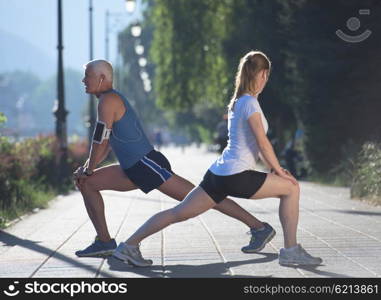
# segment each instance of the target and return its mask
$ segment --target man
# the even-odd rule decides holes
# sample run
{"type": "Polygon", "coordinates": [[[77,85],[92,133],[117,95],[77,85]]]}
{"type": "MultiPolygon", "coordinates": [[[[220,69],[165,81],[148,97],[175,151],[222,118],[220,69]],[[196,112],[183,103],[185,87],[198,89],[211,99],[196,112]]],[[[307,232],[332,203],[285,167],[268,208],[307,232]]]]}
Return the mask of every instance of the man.
{"type": "MultiPolygon", "coordinates": [[[[128,191],[138,188],[147,193],[153,189],[157,189],[170,197],[180,201],[194,188],[193,184],[173,172],[169,163],[163,154],[155,150],[147,138],[133,109],[125,97],[113,89],[113,70],[111,64],[104,60],[93,60],[85,65],[85,75],[83,81],[87,93],[95,95],[99,99],[98,108],[98,118],[88,159],[84,165],[76,170],[74,174],[75,183],[82,194],[88,214],[95,228],[97,236],[94,242],[84,250],[77,251],[76,255],[81,257],[85,256],[110,255],[117,246],[115,240],[111,238],[107,226],[104,209],[104,203],[100,191],[105,190],[128,191]],[[120,163],[96,169],[97,165],[104,160],[109,152],[111,147],[120,163]]],[[[252,238],[248,246],[242,248],[243,253],[259,252],[275,234],[274,230],[269,224],[261,222],[230,199],[226,199],[215,207],[219,211],[244,223],[251,229],[252,238]]]]}

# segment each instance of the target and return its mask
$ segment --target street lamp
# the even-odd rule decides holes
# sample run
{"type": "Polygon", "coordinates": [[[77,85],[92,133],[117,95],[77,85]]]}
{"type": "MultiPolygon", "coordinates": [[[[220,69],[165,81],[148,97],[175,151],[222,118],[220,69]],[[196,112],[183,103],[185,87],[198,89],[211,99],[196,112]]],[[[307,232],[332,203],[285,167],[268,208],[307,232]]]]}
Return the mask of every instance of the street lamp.
{"type": "Polygon", "coordinates": [[[131,27],[131,32],[132,36],[137,37],[139,37],[141,34],[142,29],[140,25],[138,24],[136,24],[131,27]]]}
{"type": "MultiPolygon", "coordinates": [[[[105,17],[105,56],[106,60],[109,60],[109,35],[111,30],[110,25],[110,18],[113,17],[125,17],[125,14],[119,13],[110,13],[109,10],[106,10],[105,17]]],[[[127,0],[125,1],[125,5],[126,11],[130,14],[131,14],[135,11],[136,5],[136,1],[134,0],[127,0]]]]}
{"type": "Polygon", "coordinates": [[[63,61],[63,57],[62,53],[63,49],[62,36],[62,1],[58,0],[58,43],[57,47],[58,53],[58,63],[57,86],[57,94],[58,98],[55,104],[53,111],[56,118],[56,136],[58,141],[59,147],[58,155],[57,159],[58,163],[57,174],[57,183],[62,181],[67,174],[67,138],[66,117],[68,113],[65,108],[64,89],[64,80],[63,61]]]}
{"type": "Polygon", "coordinates": [[[147,64],[147,59],[143,57],[139,58],[138,62],[140,67],[144,68],[147,64]]]}
{"type": "MultiPolygon", "coordinates": [[[[89,100],[89,112],[88,123],[87,125],[89,129],[88,130],[88,140],[89,144],[88,145],[89,149],[91,148],[92,140],[96,118],[95,113],[95,100],[94,96],[90,93],[89,100]]],[[[92,12],[93,14],[93,9],[92,0],[89,0],[89,61],[93,60],[93,17],[92,12]]]]}
{"type": "MultiPolygon", "coordinates": [[[[89,109],[88,128],[89,126],[88,134],[89,148],[91,147],[92,137],[94,130],[95,123],[96,119],[95,108],[95,99],[93,95],[89,95],[89,109]]],[[[93,17],[92,12],[93,14],[93,9],[92,0],[89,0],[89,39],[90,57],[90,61],[93,60],[93,17]]],[[[105,17],[105,56],[106,60],[109,60],[109,33],[110,29],[109,22],[110,16],[115,16],[115,13],[110,13],[107,9],[105,17]]],[[[135,10],[136,4],[136,0],[125,0],[125,7],[127,12],[131,13],[135,10]]]]}
{"type": "Polygon", "coordinates": [[[125,3],[125,7],[127,12],[131,13],[134,12],[136,5],[136,1],[134,0],[126,0],[125,3]]]}
{"type": "Polygon", "coordinates": [[[144,46],[143,46],[139,44],[135,46],[135,50],[136,54],[141,55],[144,53],[144,46]]]}

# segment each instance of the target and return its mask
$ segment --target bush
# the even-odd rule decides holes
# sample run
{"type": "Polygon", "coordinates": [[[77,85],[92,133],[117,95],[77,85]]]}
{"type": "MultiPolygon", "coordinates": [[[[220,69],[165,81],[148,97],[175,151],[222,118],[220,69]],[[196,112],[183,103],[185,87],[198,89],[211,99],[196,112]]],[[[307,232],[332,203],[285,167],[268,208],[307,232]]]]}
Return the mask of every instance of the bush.
{"type": "Polygon", "coordinates": [[[71,177],[72,172],[86,159],[88,150],[86,142],[81,141],[69,145],[68,152],[68,169],[64,179],[58,182],[57,177],[57,171],[56,154],[58,151],[58,145],[54,136],[39,136],[34,138],[26,139],[20,142],[11,143],[6,137],[0,137],[0,228],[8,220],[12,219],[23,213],[37,207],[44,207],[48,200],[52,199],[57,193],[68,191],[73,188],[71,177]]]}
{"type": "Polygon", "coordinates": [[[381,143],[368,142],[363,145],[362,149],[359,154],[355,164],[355,168],[352,186],[351,187],[351,197],[364,198],[377,202],[381,204],[381,143]]]}

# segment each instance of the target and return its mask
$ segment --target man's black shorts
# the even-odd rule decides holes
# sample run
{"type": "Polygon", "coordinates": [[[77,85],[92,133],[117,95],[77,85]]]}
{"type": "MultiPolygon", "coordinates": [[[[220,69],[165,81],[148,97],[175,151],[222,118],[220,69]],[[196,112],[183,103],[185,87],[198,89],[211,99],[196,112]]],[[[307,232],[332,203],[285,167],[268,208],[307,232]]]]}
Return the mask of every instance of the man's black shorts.
{"type": "Polygon", "coordinates": [[[171,168],[171,166],[168,160],[160,151],[152,150],[135,164],[131,167],[123,170],[129,179],[140,189],[145,193],[147,193],[157,188],[166,181],[174,174],[171,168]]]}

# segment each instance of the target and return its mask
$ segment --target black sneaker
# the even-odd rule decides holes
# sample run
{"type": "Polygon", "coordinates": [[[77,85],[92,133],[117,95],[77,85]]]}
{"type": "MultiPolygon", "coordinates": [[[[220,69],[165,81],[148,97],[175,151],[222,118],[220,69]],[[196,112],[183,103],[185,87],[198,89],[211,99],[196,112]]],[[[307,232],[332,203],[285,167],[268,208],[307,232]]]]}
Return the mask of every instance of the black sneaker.
{"type": "Polygon", "coordinates": [[[104,242],[96,238],[94,242],[89,246],[83,250],[76,251],[75,254],[79,257],[103,256],[107,256],[112,255],[114,251],[117,247],[116,240],[112,239],[108,242],[104,242]]]}
{"type": "Polygon", "coordinates": [[[261,251],[265,246],[274,237],[276,233],[274,229],[267,223],[262,223],[264,224],[264,228],[258,230],[254,229],[250,230],[251,234],[251,238],[250,242],[248,246],[242,247],[241,251],[245,253],[255,253],[261,251]]]}

